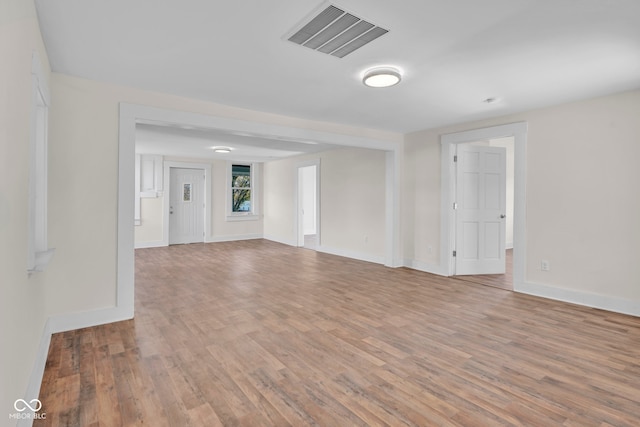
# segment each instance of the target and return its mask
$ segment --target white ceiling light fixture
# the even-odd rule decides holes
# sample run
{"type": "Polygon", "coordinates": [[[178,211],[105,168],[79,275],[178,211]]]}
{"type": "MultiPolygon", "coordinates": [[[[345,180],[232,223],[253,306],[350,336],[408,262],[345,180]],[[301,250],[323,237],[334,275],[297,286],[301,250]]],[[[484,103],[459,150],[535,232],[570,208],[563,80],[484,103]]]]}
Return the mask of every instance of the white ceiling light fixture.
{"type": "Polygon", "coordinates": [[[226,154],[230,153],[232,150],[230,147],[216,146],[210,148],[213,149],[215,153],[219,153],[226,154]]]}
{"type": "Polygon", "coordinates": [[[393,67],[376,67],[365,71],[362,82],[368,87],[381,88],[393,86],[397,84],[401,81],[401,74],[399,70],[393,67]]]}

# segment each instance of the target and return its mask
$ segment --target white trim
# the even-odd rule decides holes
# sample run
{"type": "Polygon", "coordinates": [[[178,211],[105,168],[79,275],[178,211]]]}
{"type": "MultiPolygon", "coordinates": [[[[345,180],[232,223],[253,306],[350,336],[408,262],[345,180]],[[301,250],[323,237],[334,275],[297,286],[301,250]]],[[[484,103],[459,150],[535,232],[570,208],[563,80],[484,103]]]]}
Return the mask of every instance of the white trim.
{"type": "Polygon", "coordinates": [[[118,184],[117,253],[117,277],[116,290],[117,300],[116,307],[121,308],[126,308],[132,318],[134,314],[134,234],[135,170],[136,110],[129,105],[120,103],[119,109],[118,184]]]}
{"type": "Polygon", "coordinates": [[[266,240],[269,240],[274,242],[279,243],[290,246],[297,247],[297,239],[293,240],[287,239],[282,239],[282,238],[270,235],[265,235],[262,237],[266,240]]]}
{"type": "Polygon", "coordinates": [[[346,249],[337,248],[326,246],[320,245],[316,247],[316,251],[357,260],[369,262],[384,265],[385,263],[385,257],[368,254],[363,253],[346,249]]]}
{"type": "Polygon", "coordinates": [[[128,310],[115,307],[98,309],[88,311],[64,314],[53,316],[49,318],[50,330],[52,334],[62,332],[96,326],[119,321],[128,320],[132,318],[128,310]]]}
{"type": "Polygon", "coordinates": [[[49,106],[51,103],[50,91],[48,85],[47,79],[45,77],[43,70],[42,64],[40,60],[39,55],[37,51],[33,51],[32,56],[32,62],[31,73],[37,80],[38,88],[41,94],[46,105],[49,106]]]}
{"type": "Polygon", "coordinates": [[[169,219],[171,191],[170,178],[171,180],[171,168],[181,168],[202,170],[205,175],[204,194],[204,234],[203,243],[211,233],[212,213],[211,191],[212,169],[211,164],[205,163],[199,163],[171,161],[164,161],[163,170],[164,181],[163,185],[164,189],[163,208],[163,235],[162,246],[169,246],[169,227],[170,223],[169,219]]]}
{"type": "Polygon", "coordinates": [[[515,166],[514,181],[515,197],[514,202],[513,281],[514,291],[519,291],[525,279],[526,241],[526,217],[526,153],[527,131],[527,122],[509,124],[442,135],[441,140],[441,230],[440,261],[440,270],[448,276],[452,275],[454,271],[452,252],[455,238],[452,228],[455,218],[453,208],[453,196],[455,192],[455,168],[453,162],[454,152],[457,144],[512,136],[514,140],[514,160],[515,166]]]}
{"type": "Polygon", "coordinates": [[[403,145],[394,146],[394,150],[386,152],[385,163],[385,246],[384,265],[390,267],[400,267],[403,265],[402,254],[401,229],[402,183],[402,178],[404,150],[403,145]]]}
{"type": "MultiPolygon", "coordinates": [[[[49,320],[47,320],[44,325],[42,334],[36,354],[30,377],[28,382],[26,391],[23,397],[26,401],[30,401],[39,397],[40,391],[48,354],[52,334],[49,320]]],[[[16,426],[31,426],[33,419],[19,419],[16,426]]]]}
{"type": "Polygon", "coordinates": [[[527,282],[519,283],[518,292],[539,297],[551,299],[614,312],[636,316],[640,317],[640,302],[620,298],[574,290],[527,282]]]}
{"type": "Polygon", "coordinates": [[[304,246],[304,239],[300,240],[300,234],[302,225],[299,218],[301,209],[300,206],[300,168],[315,166],[316,168],[316,231],[318,246],[321,241],[321,211],[320,207],[321,203],[321,158],[314,159],[295,163],[294,169],[294,191],[293,195],[294,221],[294,228],[296,235],[296,242],[295,246],[300,247],[304,246]]]}
{"type": "Polygon", "coordinates": [[[153,248],[156,247],[163,247],[167,246],[163,240],[158,240],[156,241],[136,242],[135,245],[135,249],[153,248]]]}
{"type": "Polygon", "coordinates": [[[417,260],[413,259],[404,259],[404,266],[416,270],[436,275],[443,276],[447,276],[446,272],[442,272],[441,265],[437,264],[429,264],[422,261],[417,260]]]}
{"type": "Polygon", "coordinates": [[[42,65],[38,54],[36,50],[32,53],[31,70],[31,94],[29,132],[28,200],[27,262],[27,270],[29,274],[43,271],[52,259],[55,249],[48,247],[48,234],[47,230],[48,220],[48,113],[50,102],[50,94],[47,82],[44,76],[42,65]]]}
{"type": "Polygon", "coordinates": [[[141,186],[141,154],[135,154],[135,189],[134,212],[134,224],[137,226],[141,225],[141,194],[140,190],[141,186]]]}
{"type": "Polygon", "coordinates": [[[255,221],[263,219],[263,215],[253,214],[242,214],[238,215],[226,216],[226,222],[243,221],[255,221]]]}
{"type": "Polygon", "coordinates": [[[216,236],[212,236],[207,239],[205,243],[212,243],[223,242],[236,241],[249,240],[262,239],[263,235],[259,233],[255,233],[253,234],[229,235],[216,236]]]}
{"type": "Polygon", "coordinates": [[[294,140],[311,141],[335,145],[386,150],[393,150],[397,144],[391,141],[317,130],[306,128],[286,126],[204,114],[128,103],[121,102],[121,104],[135,113],[135,120],[148,123],[189,125],[200,128],[221,129],[231,132],[239,132],[270,136],[276,136],[294,140]]]}
{"type": "Polygon", "coordinates": [[[260,219],[259,202],[258,204],[259,193],[258,189],[259,187],[256,182],[256,170],[258,167],[258,163],[252,162],[231,161],[227,161],[226,186],[226,221],[243,220],[246,218],[249,220],[255,220],[260,219]],[[233,194],[232,181],[233,165],[244,166],[250,166],[250,186],[249,188],[251,195],[250,201],[251,205],[251,210],[248,212],[232,212],[233,204],[233,194]]]}
{"type": "MultiPolygon", "coordinates": [[[[263,235],[259,233],[255,233],[251,234],[228,235],[216,236],[207,236],[204,241],[204,243],[211,243],[233,241],[249,240],[262,239],[263,235]]],[[[157,241],[137,242],[135,249],[140,249],[162,247],[166,247],[168,246],[162,239],[157,241]]]]}
{"type": "MultiPolygon", "coordinates": [[[[118,321],[132,319],[131,313],[124,304],[122,309],[116,307],[76,313],[72,313],[54,316],[49,317],[45,323],[39,345],[36,353],[34,362],[25,393],[24,399],[28,401],[39,396],[52,335],[56,333],[85,328],[118,321]]],[[[20,419],[17,424],[19,426],[31,426],[32,419],[20,419]]]]}
{"type": "MultiPolygon", "coordinates": [[[[117,239],[117,308],[124,310],[133,318],[134,308],[134,216],[135,127],[137,121],[188,125],[200,128],[221,129],[238,132],[253,133],[283,137],[290,139],[312,140],[320,143],[392,151],[398,157],[395,161],[396,166],[402,161],[400,144],[393,141],[347,135],[338,133],[249,121],[133,104],[119,103],[118,195],[117,239]]],[[[387,221],[387,228],[391,223],[394,230],[400,230],[400,215],[394,214],[393,218],[387,221]]],[[[401,169],[394,170],[395,182],[395,190],[399,191],[401,169]]],[[[396,231],[387,234],[387,240],[399,241],[400,237],[396,231]]],[[[387,209],[393,212],[399,212],[400,207],[388,206],[394,202],[387,199],[387,209]]],[[[394,250],[399,260],[399,245],[394,250]]],[[[295,242],[282,242],[295,246],[295,242]]]]}

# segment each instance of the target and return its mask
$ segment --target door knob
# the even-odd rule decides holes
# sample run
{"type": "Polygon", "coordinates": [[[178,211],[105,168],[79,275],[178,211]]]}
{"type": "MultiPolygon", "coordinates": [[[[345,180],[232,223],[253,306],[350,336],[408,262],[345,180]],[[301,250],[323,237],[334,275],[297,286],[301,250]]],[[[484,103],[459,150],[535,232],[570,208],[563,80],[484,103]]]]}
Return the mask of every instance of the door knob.
{"type": "Polygon", "coordinates": [[[502,219],[503,219],[507,216],[505,214],[501,214],[500,217],[502,219]]]}

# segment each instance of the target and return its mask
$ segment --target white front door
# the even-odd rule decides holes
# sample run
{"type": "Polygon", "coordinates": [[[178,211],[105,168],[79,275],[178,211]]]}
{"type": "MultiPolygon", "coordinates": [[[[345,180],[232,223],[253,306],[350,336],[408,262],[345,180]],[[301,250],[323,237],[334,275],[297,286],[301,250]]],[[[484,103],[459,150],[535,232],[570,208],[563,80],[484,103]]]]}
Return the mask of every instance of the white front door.
{"type": "Polygon", "coordinates": [[[201,169],[170,168],[170,195],[169,228],[169,244],[180,244],[200,242],[204,242],[204,190],[205,172],[201,169]]]}
{"type": "Polygon", "coordinates": [[[506,161],[506,149],[502,147],[495,147],[459,144],[457,153],[458,157],[456,175],[456,241],[455,274],[460,275],[487,274],[505,274],[505,269],[506,161]]]}

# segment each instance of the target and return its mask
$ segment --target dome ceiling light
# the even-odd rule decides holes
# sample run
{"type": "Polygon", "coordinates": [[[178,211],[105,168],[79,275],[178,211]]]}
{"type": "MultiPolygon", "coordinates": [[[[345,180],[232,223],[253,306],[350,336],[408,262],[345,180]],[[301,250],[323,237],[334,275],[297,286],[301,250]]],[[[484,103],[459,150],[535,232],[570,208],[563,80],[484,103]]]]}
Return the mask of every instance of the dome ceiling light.
{"type": "Polygon", "coordinates": [[[377,67],[368,70],[364,73],[363,82],[367,87],[381,88],[393,86],[397,84],[401,81],[401,74],[398,69],[391,67],[377,67]]]}
{"type": "Polygon", "coordinates": [[[229,147],[217,146],[213,147],[210,148],[216,153],[220,153],[227,154],[231,152],[233,150],[229,147]]]}

